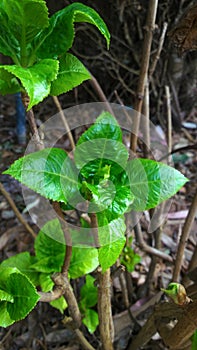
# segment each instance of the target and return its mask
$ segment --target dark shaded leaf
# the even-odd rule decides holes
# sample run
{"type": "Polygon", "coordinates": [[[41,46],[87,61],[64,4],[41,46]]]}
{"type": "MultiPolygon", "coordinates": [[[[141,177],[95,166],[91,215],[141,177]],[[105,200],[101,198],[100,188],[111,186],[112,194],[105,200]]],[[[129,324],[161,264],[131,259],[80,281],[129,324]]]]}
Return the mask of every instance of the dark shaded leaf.
{"type": "Polygon", "coordinates": [[[74,37],[74,22],[87,22],[96,26],[101,33],[105,38],[109,47],[110,35],[106,25],[96,11],[91,8],[80,3],[74,3],[70,5],[52,15],[49,22],[49,27],[40,34],[40,37],[36,38],[37,43],[32,43],[36,47],[42,43],[37,53],[39,57],[44,58],[56,58],[61,55],[67,52],[71,47],[73,43],[74,37]]]}
{"type": "Polygon", "coordinates": [[[21,87],[16,77],[15,76],[4,69],[2,68],[0,68],[0,93],[1,95],[12,94],[19,92],[21,89],[21,87]]]}

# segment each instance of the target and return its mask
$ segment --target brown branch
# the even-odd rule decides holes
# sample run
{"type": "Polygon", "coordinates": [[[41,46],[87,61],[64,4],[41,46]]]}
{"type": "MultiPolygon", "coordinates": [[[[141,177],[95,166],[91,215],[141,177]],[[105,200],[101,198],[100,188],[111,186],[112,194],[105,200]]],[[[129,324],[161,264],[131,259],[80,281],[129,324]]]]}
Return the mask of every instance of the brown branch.
{"type": "Polygon", "coordinates": [[[197,265],[197,244],[196,246],[193,253],[191,260],[188,267],[188,272],[192,271],[197,265]]]}
{"type": "Polygon", "coordinates": [[[149,86],[149,82],[147,78],[146,80],[144,93],[143,110],[143,115],[146,117],[144,122],[146,123],[144,126],[144,133],[143,137],[144,149],[144,157],[147,158],[149,157],[150,147],[150,99],[149,86]]]}
{"type": "Polygon", "coordinates": [[[171,153],[172,149],[172,121],[171,104],[171,99],[169,86],[166,85],[165,88],[166,97],[167,113],[167,137],[168,149],[168,153],[171,153]]]}
{"type": "Polygon", "coordinates": [[[16,216],[21,223],[32,236],[35,240],[36,236],[36,235],[32,228],[29,225],[24,219],[23,217],[17,208],[9,193],[7,192],[2,183],[0,183],[0,190],[2,194],[5,198],[14,212],[16,216]]]}
{"type": "Polygon", "coordinates": [[[195,330],[197,326],[197,302],[195,299],[194,303],[187,304],[185,307],[181,307],[175,304],[171,303],[161,303],[155,307],[155,309],[145,324],[137,335],[132,341],[128,347],[128,350],[137,350],[146,344],[158,330],[164,341],[171,348],[179,350],[185,341],[191,337],[195,330]],[[173,318],[177,318],[178,322],[173,329],[166,328],[166,332],[164,332],[164,328],[173,318]]]}
{"type": "MultiPolygon", "coordinates": [[[[98,307],[99,326],[100,334],[102,345],[103,350],[113,350],[113,344],[114,332],[112,316],[111,303],[111,297],[110,293],[111,285],[110,273],[110,269],[108,269],[103,273],[100,266],[97,271],[98,291],[98,302],[97,309],[98,307]]],[[[98,222],[97,217],[95,213],[91,213],[89,214],[91,221],[91,226],[94,232],[94,238],[96,247],[100,247],[98,232],[98,222]]]]}
{"type": "Polygon", "coordinates": [[[143,235],[141,229],[139,221],[134,228],[136,240],[139,245],[140,248],[144,251],[152,255],[154,255],[167,261],[171,263],[173,263],[173,260],[171,256],[166,254],[155,248],[151,247],[148,245],[146,243],[143,238],[143,235]]]}
{"type": "MultiPolygon", "coordinates": [[[[30,110],[26,112],[26,116],[29,123],[32,134],[32,136],[34,140],[34,142],[38,150],[42,150],[44,147],[44,145],[40,137],[36,123],[34,113],[32,107],[30,110]]],[[[29,96],[26,94],[28,93],[21,93],[21,97],[23,104],[26,110],[28,108],[29,102],[29,96]]]]}
{"type": "Polygon", "coordinates": [[[104,93],[100,85],[95,77],[91,74],[91,80],[89,81],[91,85],[97,93],[100,99],[100,101],[104,102],[106,105],[108,111],[113,115],[114,115],[114,113],[109,102],[108,102],[107,98],[104,93]]]}
{"type": "Polygon", "coordinates": [[[53,207],[55,211],[58,215],[60,219],[60,223],[63,231],[64,233],[66,249],[66,251],[63,264],[62,266],[61,273],[65,275],[66,276],[68,275],[68,271],[72,254],[72,240],[69,231],[68,226],[64,218],[62,211],[58,202],[53,202],[53,207]]]}
{"type": "Polygon", "coordinates": [[[194,221],[197,209],[197,190],[196,192],[191,205],[186,219],[184,224],[180,240],[177,251],[176,257],[174,270],[173,275],[173,281],[175,282],[179,280],[179,277],[182,265],[182,261],[184,252],[185,246],[187,240],[192,227],[193,221],[194,221]]]}
{"type": "Polygon", "coordinates": [[[59,287],[56,287],[52,290],[54,291],[48,292],[40,292],[39,290],[38,295],[39,293],[40,297],[39,301],[42,302],[50,302],[59,298],[64,294],[64,289],[59,287]]]}
{"type": "Polygon", "coordinates": [[[137,144],[138,133],[140,122],[140,115],[141,113],[144,94],[144,90],[147,78],[149,65],[151,48],[153,33],[153,31],[155,27],[155,22],[158,3],[158,0],[150,0],[148,10],[146,24],[145,28],[145,32],[142,51],[142,58],[140,72],[137,89],[136,97],[134,107],[137,113],[133,127],[133,133],[131,134],[131,138],[130,147],[133,152],[135,152],[137,144]]]}
{"type": "MultiPolygon", "coordinates": [[[[180,317],[177,323],[171,331],[170,332],[167,326],[165,330],[162,326],[161,332],[159,328],[158,330],[163,339],[165,344],[172,349],[176,349],[178,350],[186,347],[183,345],[185,345],[197,329],[197,300],[194,300],[194,302],[190,303],[183,308],[183,310],[182,317],[180,317]]],[[[174,315],[172,313],[171,318],[174,318],[174,315]]]]}
{"type": "Polygon", "coordinates": [[[96,213],[89,213],[89,215],[91,222],[91,226],[94,237],[94,238],[95,245],[98,249],[100,246],[98,231],[98,222],[97,218],[96,213]]]}
{"type": "Polygon", "coordinates": [[[95,350],[94,346],[93,348],[92,346],[86,339],[83,334],[79,329],[75,329],[75,333],[81,345],[84,350],[95,350]]]}
{"type": "Polygon", "coordinates": [[[102,345],[102,349],[105,350],[112,350],[114,349],[113,344],[114,334],[114,330],[112,317],[111,302],[111,297],[110,293],[111,285],[110,273],[110,269],[108,269],[103,273],[101,268],[99,267],[97,271],[98,289],[98,306],[99,326],[100,334],[102,345]]]}
{"type": "MultiPolygon", "coordinates": [[[[62,281],[61,283],[63,283],[65,290],[65,291],[64,295],[68,305],[68,309],[69,313],[72,318],[74,322],[75,328],[79,328],[81,325],[81,315],[76,298],[67,276],[60,274],[62,281]]],[[[57,280],[56,283],[57,285],[57,280]]]]}
{"type": "Polygon", "coordinates": [[[75,143],[71,132],[66,118],[63,111],[59,101],[57,97],[56,96],[52,96],[54,102],[60,114],[60,116],[61,118],[66,131],[67,131],[69,140],[71,145],[72,150],[75,149],[75,143]]]}
{"type": "Polygon", "coordinates": [[[193,150],[197,149],[197,143],[194,143],[196,144],[181,147],[173,150],[169,153],[165,155],[161,158],[160,157],[159,162],[171,155],[175,153],[181,152],[182,151],[193,150]]]}
{"type": "Polygon", "coordinates": [[[155,55],[150,68],[149,73],[149,79],[150,79],[154,72],[162,50],[165,38],[168,25],[167,22],[164,22],[163,27],[162,33],[160,38],[159,40],[159,44],[155,55]]]}

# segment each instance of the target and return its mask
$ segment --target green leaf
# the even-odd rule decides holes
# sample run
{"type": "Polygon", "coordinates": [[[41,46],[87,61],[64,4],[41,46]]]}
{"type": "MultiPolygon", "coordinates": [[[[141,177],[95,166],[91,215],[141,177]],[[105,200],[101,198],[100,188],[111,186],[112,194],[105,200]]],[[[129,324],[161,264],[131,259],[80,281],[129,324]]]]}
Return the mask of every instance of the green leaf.
{"type": "Polygon", "coordinates": [[[77,172],[71,160],[63,150],[55,148],[46,148],[46,149],[33,153],[21,158],[14,162],[8,170],[3,173],[10,175],[31,189],[43,196],[54,201],[67,202],[77,192],[78,194],[78,183],[77,172]]]}
{"type": "Polygon", "coordinates": [[[73,43],[74,37],[74,22],[87,22],[92,24],[96,26],[105,38],[109,47],[110,35],[108,29],[104,22],[98,14],[98,13],[89,7],[84,5],[80,3],[74,3],[70,5],[52,15],[49,22],[49,27],[40,34],[35,40],[34,46],[40,48],[37,52],[38,56],[42,58],[55,58],[63,54],[68,51],[71,47],[73,43]],[[40,47],[38,46],[42,43],[40,47]]]}
{"type": "Polygon", "coordinates": [[[0,93],[1,95],[12,94],[19,92],[21,89],[21,87],[15,76],[5,70],[1,68],[0,71],[0,93]]]}
{"type": "Polygon", "coordinates": [[[90,74],[84,66],[76,57],[72,55],[67,53],[62,56],[59,60],[59,69],[57,77],[52,83],[51,85],[51,89],[50,94],[56,96],[66,92],[81,84],[84,81],[91,78],[90,74]]]}
{"type": "Polygon", "coordinates": [[[134,202],[134,197],[130,190],[129,186],[123,186],[117,182],[113,183],[109,180],[103,180],[97,185],[92,185],[85,183],[87,187],[91,193],[91,202],[88,209],[89,212],[95,212],[108,210],[106,211],[111,214],[112,217],[119,216],[125,213],[130,206],[134,202]]]}
{"type": "Polygon", "coordinates": [[[104,172],[103,170],[108,166],[110,166],[110,173],[112,176],[116,174],[116,175],[122,172],[126,165],[127,160],[128,156],[127,150],[123,144],[114,140],[108,140],[106,137],[101,139],[97,139],[86,142],[77,146],[74,152],[74,158],[77,166],[81,174],[86,178],[94,177],[95,176],[98,180],[103,178],[104,172]]]}
{"type": "Polygon", "coordinates": [[[116,176],[123,171],[126,165],[128,157],[128,152],[126,148],[122,143],[122,133],[120,128],[116,120],[111,114],[107,112],[103,112],[96,120],[96,122],[85,132],[81,136],[78,141],[77,146],[74,152],[74,158],[77,166],[80,170],[81,174],[86,178],[94,177],[94,183],[100,179],[105,178],[106,172],[110,172],[110,176],[116,176]]]}
{"type": "Polygon", "coordinates": [[[13,303],[14,301],[14,297],[8,293],[3,290],[0,290],[0,301],[7,301],[13,303]]]}
{"type": "Polygon", "coordinates": [[[121,217],[110,222],[109,223],[106,216],[101,213],[97,213],[99,228],[98,226],[99,241],[101,246],[98,251],[99,262],[102,268],[103,272],[107,270],[111,266],[114,264],[121,253],[124,246],[126,240],[124,235],[126,228],[123,217],[121,217]]]}
{"type": "Polygon", "coordinates": [[[3,2],[1,2],[0,5],[0,52],[4,54],[6,56],[10,56],[16,64],[18,62],[18,58],[20,51],[19,43],[17,39],[15,37],[10,27],[8,17],[4,10],[3,6],[3,2]]]}
{"type": "Polygon", "coordinates": [[[64,259],[64,255],[62,254],[56,256],[55,257],[53,256],[41,259],[32,265],[32,268],[37,271],[39,272],[46,273],[51,274],[49,273],[59,272],[61,271],[61,267],[63,264],[64,259]]]}
{"type": "Polygon", "coordinates": [[[193,335],[192,338],[192,346],[191,350],[196,350],[197,348],[197,330],[196,330],[193,335]]]}
{"type": "Polygon", "coordinates": [[[48,14],[48,10],[45,1],[39,0],[11,0],[13,1],[7,0],[3,0],[3,7],[9,19],[8,23],[10,28],[16,39],[20,42],[20,46],[26,45],[32,41],[33,39],[41,30],[49,25],[48,14]]]}
{"type": "Polygon", "coordinates": [[[98,253],[96,248],[91,248],[73,247],[72,250],[72,255],[69,270],[70,277],[74,279],[80,277],[93,271],[97,268],[99,264],[98,259],[98,253]]]}
{"type": "MultiPolygon", "coordinates": [[[[65,252],[65,245],[62,243],[64,235],[60,224],[58,219],[55,219],[48,222],[40,231],[36,238],[35,245],[36,258],[41,259],[35,264],[31,267],[41,272],[47,273],[51,273],[56,271],[60,271],[64,260],[65,252]],[[52,233],[54,233],[54,239],[52,239],[52,233]]],[[[84,247],[81,244],[80,247],[72,247],[72,255],[69,269],[69,273],[71,278],[77,278],[82,276],[93,271],[98,265],[98,256],[97,249],[84,247]]],[[[71,235],[72,238],[72,232],[71,235]]]]}
{"type": "Polygon", "coordinates": [[[49,274],[45,273],[40,273],[39,276],[39,284],[43,292],[48,292],[52,290],[54,285],[54,283],[51,278],[49,274]]]}
{"type": "Polygon", "coordinates": [[[105,138],[110,140],[114,140],[122,143],[122,132],[120,127],[116,119],[108,112],[104,111],[100,115],[96,120],[94,124],[88,128],[88,130],[83,133],[79,139],[77,143],[77,147],[78,146],[85,142],[92,140],[105,138]]]}
{"type": "Polygon", "coordinates": [[[81,298],[80,305],[81,305],[83,310],[90,308],[96,305],[97,304],[98,296],[98,289],[96,288],[94,284],[95,280],[91,275],[87,275],[86,278],[86,282],[82,287],[80,290],[80,294],[81,298]]]}
{"type": "Polygon", "coordinates": [[[135,199],[131,207],[132,210],[141,211],[156,207],[159,204],[174,195],[188,180],[187,178],[183,176],[180,172],[169,166],[168,165],[151,160],[147,159],[135,159],[128,162],[127,170],[131,192],[135,195],[135,199]]]}
{"type": "Polygon", "coordinates": [[[94,333],[99,323],[98,314],[97,312],[91,309],[86,309],[85,313],[85,317],[82,320],[83,324],[87,327],[89,332],[92,333],[94,333]]]}
{"type": "Polygon", "coordinates": [[[73,230],[70,230],[70,233],[72,241],[72,246],[79,247],[81,247],[81,249],[85,248],[89,248],[93,246],[94,246],[95,242],[94,241],[94,236],[92,235],[89,227],[78,227],[78,229],[73,230]]]}
{"type": "Polygon", "coordinates": [[[7,327],[15,322],[16,321],[11,319],[7,310],[7,302],[5,301],[0,301],[0,326],[3,327],[7,327]]]}
{"type": "Polygon", "coordinates": [[[7,308],[9,314],[11,318],[11,319],[18,320],[22,319],[34,308],[36,304],[39,299],[39,295],[37,293],[35,288],[31,282],[23,275],[19,273],[13,273],[15,274],[11,274],[9,279],[8,280],[8,287],[9,291],[14,297],[14,303],[8,303],[7,308]]]}
{"type": "Polygon", "coordinates": [[[124,246],[126,240],[124,236],[120,239],[115,241],[110,244],[103,246],[100,249],[99,247],[99,252],[98,254],[99,258],[99,262],[102,268],[103,273],[104,272],[115,263],[121,253],[124,246]]]}
{"type": "MultiPolygon", "coordinates": [[[[39,0],[11,0],[13,1],[6,0],[2,0],[0,7],[0,29],[2,36],[0,39],[0,48],[5,55],[9,55],[13,60],[15,64],[22,65],[23,67],[27,67],[32,57],[32,40],[36,38],[41,31],[49,25],[48,10],[45,1],[39,0]]],[[[33,60],[35,62],[35,56],[33,60]]]]}
{"type": "Polygon", "coordinates": [[[28,277],[34,285],[38,285],[38,273],[33,270],[31,266],[31,265],[35,263],[35,257],[31,256],[30,256],[29,252],[22,252],[5,260],[1,263],[1,267],[8,267],[17,268],[20,272],[28,277]]]}
{"type": "Polygon", "coordinates": [[[62,267],[66,250],[65,242],[64,238],[64,234],[62,230],[61,225],[57,218],[46,223],[39,232],[35,240],[35,245],[34,243],[36,257],[38,261],[32,265],[32,268],[39,272],[46,273],[60,272],[62,267]]]}
{"type": "Polygon", "coordinates": [[[6,65],[0,66],[0,69],[4,68],[3,69],[11,73],[20,80],[30,99],[30,102],[27,110],[29,110],[35,105],[42,101],[45,97],[49,95],[51,87],[51,83],[57,76],[59,65],[57,60],[48,59],[44,59],[30,67],[25,68],[15,65],[6,65]]]}
{"type": "Polygon", "coordinates": [[[57,309],[58,309],[63,315],[65,310],[68,306],[68,305],[64,297],[65,296],[61,296],[61,297],[55,300],[54,300],[51,302],[50,303],[51,306],[57,309]]]}
{"type": "Polygon", "coordinates": [[[98,226],[98,230],[99,240],[100,246],[103,246],[108,245],[123,238],[125,238],[124,236],[126,228],[124,218],[124,216],[122,216],[113,220],[109,221],[108,217],[102,212],[98,213],[97,212],[98,226]]]}
{"type": "Polygon", "coordinates": [[[139,263],[141,261],[141,257],[137,254],[134,251],[131,247],[127,246],[123,249],[123,251],[120,258],[120,263],[126,267],[128,269],[126,270],[130,272],[134,271],[135,267],[135,265],[139,263]]]}
{"type": "Polygon", "coordinates": [[[65,243],[64,234],[62,230],[61,225],[58,219],[57,218],[52,220],[51,220],[46,223],[39,232],[35,240],[35,242],[34,246],[37,259],[51,258],[55,258],[59,255],[64,255],[65,253],[65,243]]]}
{"type": "MultiPolygon", "coordinates": [[[[13,296],[11,300],[0,302],[0,326],[6,327],[13,323],[26,317],[29,313],[35,306],[39,299],[39,295],[38,295],[34,286],[30,281],[25,275],[21,274],[19,270],[15,268],[4,268],[0,267],[0,289],[3,290],[11,296],[13,296]]],[[[5,300],[5,295],[3,297],[5,300]]]]}

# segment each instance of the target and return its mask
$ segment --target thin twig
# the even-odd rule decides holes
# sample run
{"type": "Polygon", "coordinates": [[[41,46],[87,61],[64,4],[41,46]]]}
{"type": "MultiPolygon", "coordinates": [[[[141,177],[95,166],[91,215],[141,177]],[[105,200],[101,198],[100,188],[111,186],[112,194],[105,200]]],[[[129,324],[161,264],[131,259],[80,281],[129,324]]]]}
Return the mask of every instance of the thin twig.
{"type": "Polygon", "coordinates": [[[23,217],[17,208],[9,193],[7,192],[2,183],[0,183],[0,190],[3,195],[7,201],[14,212],[16,216],[21,223],[32,236],[35,240],[36,236],[36,235],[32,228],[29,225],[24,219],[23,217]]]}
{"type": "Polygon", "coordinates": [[[71,146],[72,150],[76,149],[75,148],[75,143],[71,132],[66,118],[63,111],[59,101],[57,97],[58,96],[52,96],[54,102],[60,114],[60,116],[62,120],[64,126],[67,132],[68,136],[71,146]]]}
{"type": "Polygon", "coordinates": [[[163,24],[163,28],[161,36],[159,40],[159,44],[155,55],[150,68],[149,73],[149,80],[150,78],[153,74],[155,70],[157,63],[160,57],[161,52],[163,47],[164,41],[165,38],[168,25],[167,22],[164,22],[163,24]]]}
{"type": "Polygon", "coordinates": [[[143,138],[144,146],[144,157],[147,158],[149,157],[150,147],[150,105],[149,86],[149,81],[147,78],[146,80],[144,93],[143,110],[143,114],[146,118],[145,119],[144,132],[143,138]]]}
{"type": "Polygon", "coordinates": [[[196,192],[191,205],[187,216],[184,224],[182,232],[177,251],[176,257],[174,270],[173,275],[173,281],[176,282],[179,280],[179,277],[182,265],[182,261],[184,252],[185,246],[187,240],[192,227],[193,221],[194,221],[197,209],[197,190],[196,192]]]}
{"type": "Polygon", "coordinates": [[[182,284],[186,287],[190,286],[191,280],[189,273],[193,271],[192,270],[196,268],[197,266],[197,245],[196,245],[191,259],[187,270],[187,274],[184,274],[183,278],[182,279],[182,284]]]}
{"type": "Polygon", "coordinates": [[[82,332],[78,329],[77,330],[76,328],[75,333],[81,345],[84,350],[95,350],[95,348],[87,341],[82,332]]]}
{"type": "Polygon", "coordinates": [[[89,81],[92,86],[97,93],[100,99],[100,101],[104,102],[106,105],[108,111],[113,115],[114,115],[114,113],[109,102],[108,102],[107,98],[104,93],[100,85],[95,77],[91,74],[91,80],[89,81]]]}
{"type": "MultiPolygon", "coordinates": [[[[126,308],[128,309],[130,304],[129,302],[128,291],[126,283],[125,269],[121,271],[118,277],[119,277],[120,284],[121,286],[123,301],[126,308]]],[[[116,263],[117,268],[121,268],[120,260],[118,259],[116,263]]]]}
{"type": "Polygon", "coordinates": [[[197,244],[196,246],[193,253],[191,260],[188,267],[188,272],[192,271],[197,265],[197,244]]]}
{"type": "Polygon", "coordinates": [[[172,149],[172,121],[171,104],[171,99],[169,86],[166,85],[165,88],[166,97],[167,113],[167,137],[168,149],[168,153],[171,153],[172,149]]]}
{"type": "Polygon", "coordinates": [[[159,162],[171,155],[182,151],[193,150],[197,149],[197,143],[194,143],[196,144],[181,147],[173,150],[169,153],[165,155],[158,160],[159,162]]]}
{"type": "Polygon", "coordinates": [[[138,222],[134,228],[136,239],[137,243],[138,243],[140,248],[144,251],[152,255],[154,255],[167,261],[171,263],[173,263],[173,260],[171,256],[166,254],[159,250],[155,248],[151,247],[148,245],[146,243],[143,238],[143,236],[139,222],[138,222]]]}
{"type": "Polygon", "coordinates": [[[150,0],[148,10],[147,18],[146,23],[146,28],[145,26],[146,31],[144,37],[142,52],[142,60],[140,69],[140,73],[138,83],[136,97],[134,107],[137,113],[133,127],[133,132],[131,136],[131,140],[130,147],[133,152],[135,152],[137,144],[138,133],[140,122],[140,116],[142,108],[142,104],[144,95],[144,90],[148,73],[148,69],[149,65],[151,48],[153,33],[155,26],[156,13],[157,13],[158,0],[150,0]]]}

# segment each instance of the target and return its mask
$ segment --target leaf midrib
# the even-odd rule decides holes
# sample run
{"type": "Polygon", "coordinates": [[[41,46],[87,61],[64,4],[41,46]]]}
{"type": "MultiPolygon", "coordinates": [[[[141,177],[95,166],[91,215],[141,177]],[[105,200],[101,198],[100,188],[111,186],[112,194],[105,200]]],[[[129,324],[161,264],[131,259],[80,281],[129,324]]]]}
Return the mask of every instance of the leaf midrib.
{"type": "MultiPolygon", "coordinates": [[[[71,181],[69,182],[73,182],[73,183],[78,185],[80,183],[76,181],[69,177],[65,175],[62,175],[55,173],[47,171],[29,170],[25,170],[25,173],[32,173],[41,174],[39,173],[43,174],[47,174],[55,176],[60,178],[61,177],[65,179],[71,181]]],[[[20,177],[21,179],[22,175],[22,173],[20,177]]]]}

